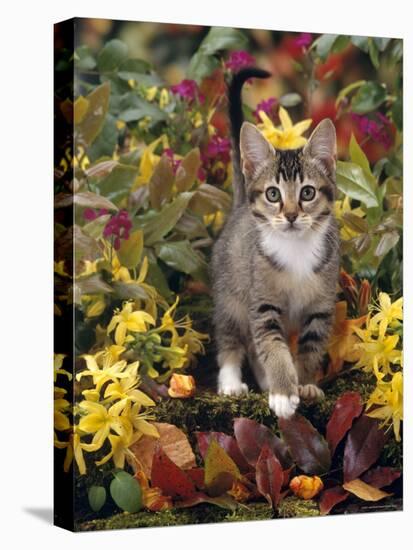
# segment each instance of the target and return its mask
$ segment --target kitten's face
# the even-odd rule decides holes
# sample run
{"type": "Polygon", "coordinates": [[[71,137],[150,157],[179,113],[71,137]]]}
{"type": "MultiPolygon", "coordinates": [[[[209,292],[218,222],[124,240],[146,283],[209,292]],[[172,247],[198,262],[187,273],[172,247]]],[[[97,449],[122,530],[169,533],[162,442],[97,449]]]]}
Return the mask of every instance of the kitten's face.
{"type": "Polygon", "coordinates": [[[275,150],[252,124],[245,123],[241,132],[241,152],[249,206],[252,214],[260,225],[277,231],[277,235],[285,237],[298,237],[312,230],[316,231],[321,228],[333,211],[335,191],[335,130],[330,120],[324,120],[314,131],[307,144],[303,149],[289,150],[275,150]]]}

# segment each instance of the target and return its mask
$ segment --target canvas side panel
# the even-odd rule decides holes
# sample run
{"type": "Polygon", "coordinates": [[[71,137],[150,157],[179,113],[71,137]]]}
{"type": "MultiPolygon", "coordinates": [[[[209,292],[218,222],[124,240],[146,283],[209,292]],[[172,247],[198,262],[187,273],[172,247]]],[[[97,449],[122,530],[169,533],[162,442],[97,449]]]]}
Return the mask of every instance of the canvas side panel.
{"type": "Polygon", "coordinates": [[[73,145],[74,141],[73,86],[74,20],[68,20],[54,25],[54,189],[55,199],[54,222],[54,253],[55,269],[54,296],[54,349],[55,353],[54,390],[55,405],[54,422],[54,525],[74,531],[74,468],[72,463],[73,451],[73,420],[74,348],[73,282],[74,264],[73,248],[74,242],[74,225],[73,192],[74,178],[73,145]]]}

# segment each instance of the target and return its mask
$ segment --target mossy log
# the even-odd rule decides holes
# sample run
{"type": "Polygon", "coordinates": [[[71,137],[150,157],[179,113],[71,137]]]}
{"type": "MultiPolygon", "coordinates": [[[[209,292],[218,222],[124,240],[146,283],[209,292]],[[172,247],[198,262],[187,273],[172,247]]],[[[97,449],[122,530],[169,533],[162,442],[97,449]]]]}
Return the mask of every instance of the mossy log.
{"type": "MultiPolygon", "coordinates": [[[[233,434],[233,419],[237,417],[248,417],[266,425],[275,432],[278,432],[277,419],[268,407],[268,395],[251,391],[246,396],[236,397],[219,396],[214,391],[202,390],[192,399],[164,399],[156,406],[156,420],[173,424],[180,428],[187,434],[192,446],[197,451],[195,431],[221,431],[229,434],[233,434]]],[[[278,517],[304,517],[320,515],[316,501],[304,501],[291,496],[282,501],[276,515],[266,503],[254,503],[239,507],[234,513],[211,505],[202,504],[190,509],[174,509],[156,513],[143,511],[136,514],[121,513],[101,519],[94,519],[90,512],[85,510],[77,514],[77,530],[90,530],[179,525],[267,519],[278,517]]],[[[374,380],[360,371],[352,370],[342,374],[324,388],[326,398],[322,401],[312,404],[301,404],[299,410],[321,433],[325,434],[325,427],[337,399],[346,391],[358,391],[365,401],[374,387],[374,380]]],[[[402,447],[391,434],[378,463],[402,469],[402,447]]],[[[85,487],[79,487],[77,503],[85,502],[85,487]]],[[[400,505],[392,504],[389,498],[384,502],[393,509],[400,509],[400,505]]],[[[112,512],[108,510],[104,515],[108,515],[112,512]]],[[[203,463],[198,455],[199,464],[203,463]]]]}

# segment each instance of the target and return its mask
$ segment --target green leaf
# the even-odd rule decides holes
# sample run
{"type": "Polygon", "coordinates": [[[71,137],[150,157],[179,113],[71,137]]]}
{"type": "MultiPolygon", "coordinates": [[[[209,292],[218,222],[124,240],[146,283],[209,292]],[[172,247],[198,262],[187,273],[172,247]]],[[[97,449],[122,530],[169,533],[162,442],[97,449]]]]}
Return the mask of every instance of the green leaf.
{"type": "Polygon", "coordinates": [[[91,162],[93,162],[102,157],[107,156],[111,157],[112,156],[118,141],[118,131],[115,117],[108,112],[100,132],[92,144],[88,149],[88,156],[91,162]]]}
{"type": "Polygon", "coordinates": [[[352,133],[351,137],[349,147],[350,158],[352,162],[359,165],[368,179],[373,189],[377,187],[376,179],[371,170],[369,162],[367,157],[352,133]]]}
{"type": "Polygon", "coordinates": [[[137,121],[147,116],[149,116],[155,122],[167,119],[167,114],[156,105],[149,102],[133,93],[123,95],[120,106],[121,110],[118,116],[118,118],[126,122],[137,121]]]}
{"type": "Polygon", "coordinates": [[[144,288],[139,284],[132,282],[127,283],[120,281],[116,281],[112,283],[114,294],[122,300],[128,300],[132,299],[137,300],[148,300],[148,295],[144,288]]]}
{"type": "Polygon", "coordinates": [[[87,145],[90,145],[96,138],[102,129],[108,109],[110,92],[110,84],[106,82],[93,90],[86,98],[89,103],[87,111],[81,122],[75,125],[75,134],[77,139],[87,145]]]}
{"type": "Polygon", "coordinates": [[[370,81],[362,85],[359,89],[357,93],[353,98],[352,103],[352,109],[355,113],[362,114],[370,112],[376,109],[386,100],[386,90],[384,86],[375,82],[370,81]]]}
{"type": "Polygon", "coordinates": [[[174,181],[174,175],[170,160],[166,155],[162,155],[161,159],[155,168],[148,186],[149,190],[150,203],[153,208],[159,209],[163,203],[169,201],[172,193],[172,188],[174,181]]]}
{"type": "Polygon", "coordinates": [[[231,199],[228,193],[209,184],[203,183],[196,189],[190,202],[189,207],[193,212],[199,215],[205,215],[212,214],[220,210],[229,211],[231,204],[231,199]]]}
{"type": "Polygon", "coordinates": [[[345,194],[364,203],[369,208],[380,206],[375,192],[370,182],[359,165],[349,162],[337,161],[337,187],[345,194]]]}
{"type": "Polygon", "coordinates": [[[138,481],[129,474],[123,471],[119,471],[113,475],[115,476],[110,485],[110,493],[117,506],[124,511],[131,513],[136,513],[142,508],[142,500],[141,489],[138,481]]]}
{"type": "Polygon", "coordinates": [[[89,488],[88,493],[88,499],[90,507],[94,512],[99,512],[104,505],[106,500],[106,489],[102,486],[98,486],[94,485],[89,488]]]}
{"type": "Polygon", "coordinates": [[[369,49],[369,38],[366,36],[352,36],[351,38],[351,42],[357,47],[363,51],[363,52],[368,53],[369,49]]]}
{"type": "Polygon", "coordinates": [[[143,249],[143,230],[137,230],[130,234],[129,239],[125,240],[122,240],[121,246],[117,252],[120,261],[122,265],[130,269],[136,268],[136,266],[140,263],[143,249]]]}
{"type": "Polygon", "coordinates": [[[341,102],[349,93],[363,85],[367,81],[363,80],[359,80],[350,84],[344,88],[338,93],[337,98],[335,103],[336,107],[341,103],[341,102]]]}
{"type": "Polygon", "coordinates": [[[84,225],[82,228],[83,232],[95,239],[98,239],[102,237],[104,227],[112,215],[108,214],[106,215],[100,216],[84,225]]]}
{"type": "Polygon", "coordinates": [[[201,270],[206,268],[206,265],[202,258],[193,249],[190,242],[186,240],[182,241],[166,242],[156,246],[155,250],[158,257],[174,270],[191,275],[196,275],[201,270]]]}
{"type": "Polygon", "coordinates": [[[396,126],[399,131],[402,131],[403,127],[403,105],[402,96],[398,96],[395,102],[393,103],[391,113],[393,122],[394,122],[396,126]]]}
{"type": "Polygon", "coordinates": [[[378,69],[380,64],[379,57],[379,50],[374,40],[373,39],[369,39],[369,53],[370,59],[373,65],[376,69],[378,69]]]}
{"type": "Polygon", "coordinates": [[[315,47],[316,52],[319,57],[324,61],[328,56],[331,50],[339,35],[331,34],[323,34],[317,39],[313,43],[312,47],[315,47]]]}
{"type": "Polygon", "coordinates": [[[89,47],[84,45],[78,47],[75,51],[74,58],[75,68],[82,71],[82,70],[86,71],[93,70],[96,66],[96,61],[89,47]]]}
{"type": "Polygon", "coordinates": [[[179,195],[170,203],[162,207],[158,214],[152,216],[150,220],[142,226],[144,232],[146,245],[150,246],[162,240],[164,236],[168,234],[174,227],[176,223],[180,218],[186,209],[193,195],[191,192],[186,192],[179,195]]]}
{"type": "Polygon", "coordinates": [[[391,231],[383,234],[380,239],[375,250],[374,255],[380,257],[385,255],[398,243],[400,236],[397,231],[391,231]]]}
{"type": "Polygon", "coordinates": [[[202,42],[198,50],[192,57],[187,71],[188,77],[196,80],[199,82],[206,76],[219,66],[219,60],[214,56],[221,51],[232,49],[244,49],[247,45],[247,37],[241,31],[232,28],[218,27],[212,27],[202,42]]]}
{"type": "Polygon", "coordinates": [[[212,73],[220,64],[218,59],[216,57],[204,55],[202,52],[197,52],[191,59],[187,72],[189,78],[193,79],[199,82],[205,77],[212,73]]]}
{"type": "Polygon", "coordinates": [[[126,80],[135,79],[135,76],[147,73],[150,69],[150,65],[147,61],[140,59],[126,59],[121,65],[117,73],[120,79],[126,80]]]}
{"type": "Polygon", "coordinates": [[[369,227],[368,223],[365,218],[362,218],[351,213],[352,212],[347,212],[342,215],[342,219],[345,225],[355,232],[360,233],[366,233],[369,231],[369,227]]]}
{"type": "Polygon", "coordinates": [[[372,40],[375,44],[380,52],[383,52],[392,39],[387,37],[373,37],[372,40]]]}
{"type": "Polygon", "coordinates": [[[118,39],[114,39],[105,44],[105,45],[100,52],[97,59],[97,66],[99,71],[103,73],[108,72],[113,72],[127,59],[128,55],[128,48],[125,43],[118,39]]]}
{"type": "Polygon", "coordinates": [[[282,106],[287,108],[289,107],[293,107],[301,103],[302,101],[302,97],[297,93],[287,93],[279,98],[279,102],[282,106]]]}
{"type": "Polygon", "coordinates": [[[335,41],[331,49],[331,53],[338,53],[344,50],[347,46],[350,40],[350,37],[346,35],[339,35],[335,41]]]}
{"type": "Polygon", "coordinates": [[[246,35],[237,29],[225,27],[212,27],[202,42],[199,49],[204,55],[211,55],[223,50],[234,49],[244,49],[247,45],[248,41],[246,35]]]}
{"type": "Polygon", "coordinates": [[[175,179],[175,183],[176,187],[180,192],[184,191],[188,191],[192,186],[197,176],[198,170],[201,165],[201,161],[199,148],[195,148],[190,151],[187,154],[182,160],[177,170],[175,179]]]}
{"type": "Polygon", "coordinates": [[[138,173],[138,167],[124,164],[118,164],[112,171],[111,173],[98,183],[101,194],[105,196],[117,205],[127,196],[138,173]]]}

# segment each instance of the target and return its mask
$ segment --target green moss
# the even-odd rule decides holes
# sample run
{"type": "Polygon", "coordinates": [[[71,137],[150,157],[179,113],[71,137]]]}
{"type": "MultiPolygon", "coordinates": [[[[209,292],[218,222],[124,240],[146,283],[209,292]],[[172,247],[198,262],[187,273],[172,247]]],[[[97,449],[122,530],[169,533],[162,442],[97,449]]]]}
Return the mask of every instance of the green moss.
{"type": "Polygon", "coordinates": [[[272,511],[268,504],[259,503],[255,503],[250,505],[240,507],[233,512],[209,505],[200,505],[193,508],[181,509],[175,509],[158,512],[148,512],[144,511],[133,514],[121,513],[105,519],[95,520],[77,524],[77,530],[83,531],[121,529],[144,527],[155,527],[198,524],[209,523],[247,521],[267,519],[271,519],[273,515],[272,511]]]}
{"type": "Polygon", "coordinates": [[[304,517],[314,517],[320,515],[319,509],[317,503],[313,500],[305,500],[292,496],[282,499],[277,512],[279,518],[304,517]]]}

